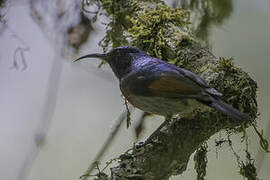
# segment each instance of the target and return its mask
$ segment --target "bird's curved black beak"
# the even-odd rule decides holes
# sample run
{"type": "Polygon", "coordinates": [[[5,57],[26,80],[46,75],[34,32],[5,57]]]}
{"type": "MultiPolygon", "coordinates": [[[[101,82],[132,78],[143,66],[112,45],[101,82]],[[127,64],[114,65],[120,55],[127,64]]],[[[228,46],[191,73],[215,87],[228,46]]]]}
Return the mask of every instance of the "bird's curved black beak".
{"type": "Polygon", "coordinates": [[[72,62],[76,62],[82,59],[87,58],[101,58],[105,60],[105,57],[107,57],[107,54],[99,53],[93,53],[95,54],[90,54],[80,57],[72,62]]]}

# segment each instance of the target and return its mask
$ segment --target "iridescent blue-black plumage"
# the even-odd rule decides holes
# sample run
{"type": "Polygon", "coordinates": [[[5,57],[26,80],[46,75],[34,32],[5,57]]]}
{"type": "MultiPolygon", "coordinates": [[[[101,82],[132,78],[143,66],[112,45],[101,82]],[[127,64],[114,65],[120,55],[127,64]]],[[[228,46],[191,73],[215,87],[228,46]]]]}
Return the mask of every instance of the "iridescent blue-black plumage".
{"type": "Polygon", "coordinates": [[[82,57],[100,57],[108,62],[113,71],[120,81],[120,89],[127,100],[136,107],[146,112],[166,116],[170,116],[176,114],[191,113],[196,107],[204,108],[206,105],[216,109],[226,114],[235,120],[242,121],[248,121],[249,117],[245,114],[241,112],[220,100],[221,93],[220,93],[208,85],[201,77],[194,73],[169,63],[150,56],[140,49],[133,47],[119,47],[106,54],[99,54],[95,56],[97,54],[92,54],[82,57]]]}

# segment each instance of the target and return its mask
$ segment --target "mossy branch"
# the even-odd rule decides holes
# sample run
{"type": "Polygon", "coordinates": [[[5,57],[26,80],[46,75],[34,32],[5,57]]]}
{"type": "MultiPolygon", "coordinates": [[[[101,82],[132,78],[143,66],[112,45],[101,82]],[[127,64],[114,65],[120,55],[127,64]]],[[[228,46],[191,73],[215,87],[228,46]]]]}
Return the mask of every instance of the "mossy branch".
{"type": "MultiPolygon", "coordinates": [[[[112,28],[108,32],[101,45],[106,49],[110,44],[114,47],[122,45],[131,45],[136,46],[146,51],[151,55],[162,59],[179,66],[185,68],[198,74],[219,91],[224,94],[223,99],[225,101],[241,111],[247,113],[254,120],[257,115],[257,108],[256,95],[257,85],[255,81],[251,79],[249,75],[240,68],[235,66],[232,59],[221,58],[217,58],[206,48],[202,47],[196,39],[190,35],[188,30],[189,18],[189,13],[181,9],[172,9],[160,1],[156,0],[142,0],[138,1],[126,0],[99,0],[99,2],[112,18],[112,22],[108,25],[112,28]]],[[[132,151],[121,155],[120,154],[118,166],[111,168],[111,179],[157,179],[161,180],[166,179],[173,175],[179,175],[185,171],[191,154],[195,151],[214,134],[220,130],[227,129],[237,132],[241,131],[240,124],[230,119],[226,116],[212,109],[202,110],[198,109],[188,116],[184,117],[176,117],[172,118],[171,123],[160,131],[155,143],[150,144],[143,148],[138,148],[134,147],[132,151]]],[[[247,123],[244,128],[248,127],[247,123]]]]}

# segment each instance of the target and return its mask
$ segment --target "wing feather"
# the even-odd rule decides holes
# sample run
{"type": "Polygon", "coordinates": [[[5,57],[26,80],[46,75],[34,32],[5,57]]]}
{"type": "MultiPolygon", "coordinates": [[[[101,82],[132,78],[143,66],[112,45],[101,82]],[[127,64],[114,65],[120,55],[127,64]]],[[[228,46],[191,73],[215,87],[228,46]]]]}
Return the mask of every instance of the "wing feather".
{"type": "Polygon", "coordinates": [[[190,81],[190,82],[178,77],[172,76],[165,76],[157,79],[156,79],[149,84],[147,88],[154,94],[157,95],[162,95],[178,97],[179,96],[192,96],[196,95],[200,92],[200,88],[190,81]]]}
{"type": "Polygon", "coordinates": [[[132,74],[121,80],[120,87],[124,95],[128,96],[129,94],[133,94],[141,96],[145,96],[166,97],[183,97],[181,98],[191,97],[189,98],[200,96],[202,95],[202,89],[198,84],[176,72],[166,72],[157,72],[151,75],[148,73],[132,74]]]}

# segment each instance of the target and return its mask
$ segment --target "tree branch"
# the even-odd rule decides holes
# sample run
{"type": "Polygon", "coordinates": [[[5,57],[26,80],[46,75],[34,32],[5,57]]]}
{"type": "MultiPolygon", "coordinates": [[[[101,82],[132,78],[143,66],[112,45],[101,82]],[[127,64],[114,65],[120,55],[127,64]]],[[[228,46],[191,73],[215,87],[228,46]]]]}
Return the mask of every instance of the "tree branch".
{"type": "MultiPolygon", "coordinates": [[[[201,46],[199,42],[188,33],[189,13],[181,9],[172,9],[160,1],[156,0],[142,0],[138,1],[126,0],[99,0],[102,6],[112,18],[112,22],[109,25],[111,28],[101,44],[105,49],[111,45],[115,47],[122,45],[131,45],[136,46],[146,51],[151,55],[192,71],[198,74],[219,91],[224,94],[223,100],[230,104],[241,111],[249,114],[252,119],[256,119],[257,113],[256,93],[257,87],[256,82],[250,78],[248,74],[238,67],[234,65],[232,59],[217,58],[207,49],[201,46]]],[[[191,154],[214,134],[219,131],[225,129],[229,129],[234,132],[238,132],[249,125],[242,126],[237,122],[233,121],[226,116],[210,108],[202,110],[198,109],[188,116],[182,117],[178,116],[171,119],[171,123],[161,130],[154,143],[150,143],[146,147],[138,148],[134,147],[133,151],[120,155],[119,160],[119,164],[115,167],[111,168],[111,179],[167,179],[173,175],[179,175],[185,171],[191,154]]]]}

